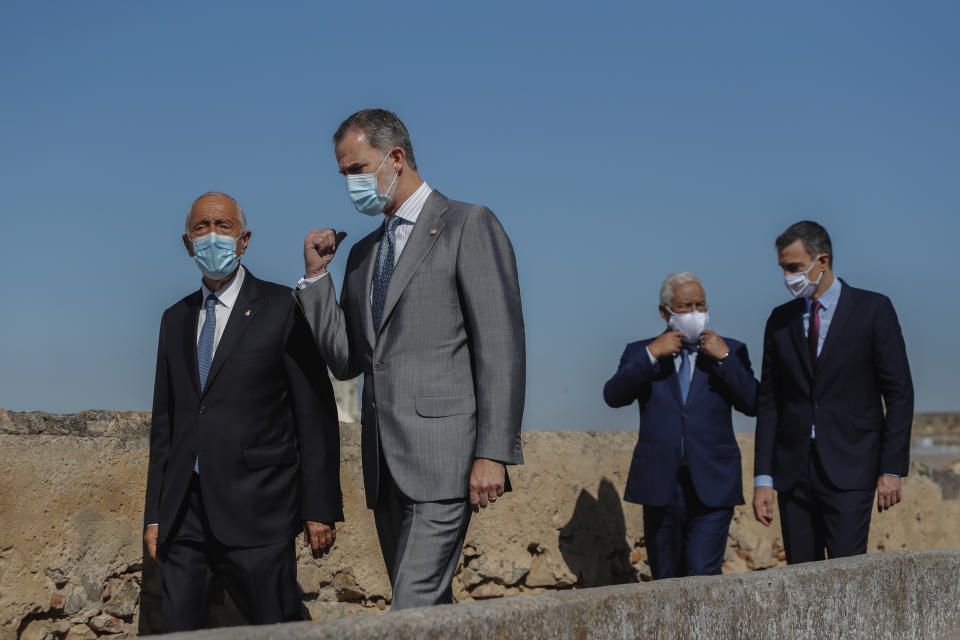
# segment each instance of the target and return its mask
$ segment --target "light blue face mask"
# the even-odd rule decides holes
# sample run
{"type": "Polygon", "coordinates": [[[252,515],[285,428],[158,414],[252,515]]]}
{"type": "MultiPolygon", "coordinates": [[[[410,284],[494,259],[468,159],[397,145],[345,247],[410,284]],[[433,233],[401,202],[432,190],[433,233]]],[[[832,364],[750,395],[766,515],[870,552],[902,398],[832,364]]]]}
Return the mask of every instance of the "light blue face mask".
{"type": "Polygon", "coordinates": [[[391,199],[391,192],[396,182],[398,175],[397,173],[387,190],[386,194],[379,194],[377,177],[380,170],[389,156],[388,154],[381,163],[376,172],[346,176],[346,183],[348,195],[358,212],[371,216],[376,216],[382,212],[391,199]]]}
{"type": "Polygon", "coordinates": [[[194,251],[194,259],[202,273],[213,280],[222,280],[236,269],[239,263],[239,257],[236,251],[238,237],[227,236],[211,233],[192,239],[194,251]]]}

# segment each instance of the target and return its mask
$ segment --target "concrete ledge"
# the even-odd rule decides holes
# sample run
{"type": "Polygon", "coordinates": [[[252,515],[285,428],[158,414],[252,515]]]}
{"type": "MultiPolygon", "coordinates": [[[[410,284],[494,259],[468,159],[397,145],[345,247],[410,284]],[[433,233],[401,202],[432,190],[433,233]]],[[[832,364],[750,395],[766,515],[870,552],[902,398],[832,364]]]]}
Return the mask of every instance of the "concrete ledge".
{"type": "Polygon", "coordinates": [[[326,640],[446,639],[563,640],[653,638],[669,639],[704,638],[721,640],[744,638],[779,640],[839,638],[851,639],[942,640],[960,638],[960,549],[956,550],[891,552],[744,574],[671,580],[645,584],[607,587],[429,608],[322,623],[296,623],[266,627],[243,627],[170,635],[171,640],[267,639],[326,640]]]}

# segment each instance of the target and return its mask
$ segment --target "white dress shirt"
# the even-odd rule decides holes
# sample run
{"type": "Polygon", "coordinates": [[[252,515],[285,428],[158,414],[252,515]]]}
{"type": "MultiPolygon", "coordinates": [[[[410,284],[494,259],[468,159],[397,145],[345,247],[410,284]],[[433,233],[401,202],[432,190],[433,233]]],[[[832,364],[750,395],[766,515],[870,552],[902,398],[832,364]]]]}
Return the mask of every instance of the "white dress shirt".
{"type": "MultiPolygon", "coordinates": [[[[214,294],[217,300],[215,311],[216,322],[213,349],[211,357],[215,355],[218,346],[241,288],[245,275],[245,268],[241,265],[232,280],[224,287],[214,294]]],[[[201,286],[202,297],[197,329],[197,343],[199,341],[206,318],[204,304],[211,292],[204,282],[201,286]]]]}
{"type": "MultiPolygon", "coordinates": [[[[424,181],[418,188],[398,209],[394,214],[400,221],[394,232],[395,236],[394,267],[396,265],[424,206],[427,199],[432,192],[432,188],[424,181]]],[[[308,278],[300,278],[296,288],[301,289],[323,278],[327,273],[308,278]]],[[[385,214],[383,224],[385,225],[388,218],[385,214]]]]}

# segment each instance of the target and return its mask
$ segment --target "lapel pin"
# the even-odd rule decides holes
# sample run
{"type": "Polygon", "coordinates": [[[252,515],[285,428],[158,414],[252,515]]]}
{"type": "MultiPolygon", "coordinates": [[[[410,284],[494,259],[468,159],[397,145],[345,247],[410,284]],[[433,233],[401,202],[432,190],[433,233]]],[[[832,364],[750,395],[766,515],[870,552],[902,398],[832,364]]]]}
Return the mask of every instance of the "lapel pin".
{"type": "Polygon", "coordinates": [[[435,228],[433,228],[429,230],[429,235],[432,236],[436,235],[437,231],[435,228]]]}
{"type": "Polygon", "coordinates": [[[249,309],[245,311],[244,315],[248,317],[250,316],[251,312],[251,310],[249,309]]]}

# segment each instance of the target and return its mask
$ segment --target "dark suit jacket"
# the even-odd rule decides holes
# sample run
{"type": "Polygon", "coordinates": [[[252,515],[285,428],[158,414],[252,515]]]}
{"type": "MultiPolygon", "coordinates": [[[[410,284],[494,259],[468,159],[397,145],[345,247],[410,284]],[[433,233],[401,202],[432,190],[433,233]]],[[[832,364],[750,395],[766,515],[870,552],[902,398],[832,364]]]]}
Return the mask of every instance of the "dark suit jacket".
{"type": "Polygon", "coordinates": [[[817,450],[829,480],[841,490],[875,488],[880,473],[908,474],[909,448],[914,396],[911,376],[900,326],[891,301],[884,295],[851,287],[841,280],[843,287],[815,369],[806,346],[802,322],[805,304],[801,298],[775,308],[766,325],[755,444],[755,474],[772,475],[777,491],[790,491],[808,460],[811,425],[816,425],[817,450]]]}
{"type": "Polygon", "coordinates": [[[604,400],[612,407],[627,406],[635,400],[639,401],[640,417],[639,436],[630,469],[624,499],[629,502],[653,506],[673,504],[681,456],[681,436],[692,480],[699,499],[708,506],[717,507],[743,504],[740,453],[734,434],[731,417],[731,406],[750,416],[755,415],[757,386],[745,344],[723,337],[731,353],[721,364],[703,355],[698,355],[686,405],[683,401],[673,356],[661,358],[656,366],[651,363],[646,348],[654,338],[628,344],[616,373],[604,386],[604,400]]]}
{"type": "Polygon", "coordinates": [[[200,390],[196,351],[198,315],[202,304],[199,290],[165,310],[161,323],[155,384],[145,514],[145,523],[159,523],[160,543],[168,537],[192,477],[195,456],[199,453],[201,488],[210,525],[218,541],[230,546],[259,546],[291,539],[302,527],[303,520],[331,522],[343,520],[339,473],[339,432],[336,405],[326,367],[314,345],[310,331],[292,299],[289,288],[257,279],[248,270],[209,371],[205,389],[200,390]]]}

